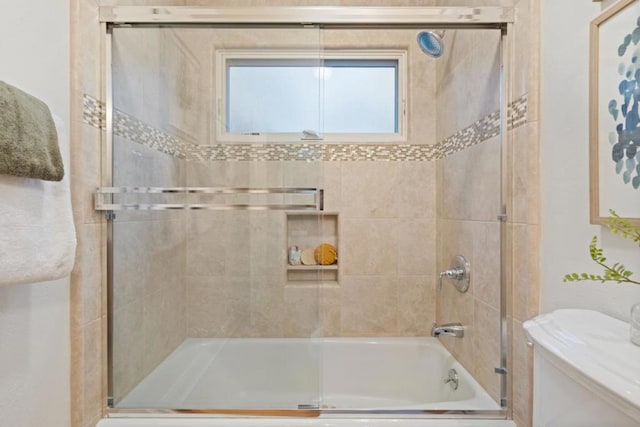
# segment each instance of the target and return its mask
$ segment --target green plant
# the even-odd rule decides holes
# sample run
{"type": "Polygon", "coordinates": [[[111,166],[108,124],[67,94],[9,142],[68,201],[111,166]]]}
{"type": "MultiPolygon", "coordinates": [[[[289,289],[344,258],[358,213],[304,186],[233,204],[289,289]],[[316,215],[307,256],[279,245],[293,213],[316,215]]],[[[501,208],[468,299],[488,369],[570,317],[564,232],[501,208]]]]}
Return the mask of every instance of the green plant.
{"type": "MultiPolygon", "coordinates": [[[[564,276],[563,282],[595,281],[599,281],[603,283],[609,281],[620,283],[631,283],[640,285],[640,281],[632,279],[633,272],[627,269],[623,264],[616,262],[613,265],[607,264],[607,259],[603,253],[603,249],[597,246],[597,236],[594,236],[589,247],[590,255],[593,261],[604,269],[603,274],[580,273],[571,273],[564,276]]],[[[640,245],[640,228],[629,221],[620,217],[615,211],[610,210],[611,216],[606,219],[605,225],[613,234],[617,234],[640,245]]]]}

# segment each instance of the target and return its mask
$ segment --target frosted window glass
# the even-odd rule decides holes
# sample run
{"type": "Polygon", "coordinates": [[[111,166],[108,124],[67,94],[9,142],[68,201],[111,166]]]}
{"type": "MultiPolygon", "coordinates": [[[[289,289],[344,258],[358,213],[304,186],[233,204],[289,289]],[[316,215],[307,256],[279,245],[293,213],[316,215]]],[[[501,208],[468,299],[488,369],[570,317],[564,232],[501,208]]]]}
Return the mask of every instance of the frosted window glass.
{"type": "Polygon", "coordinates": [[[396,100],[396,67],[358,67],[350,66],[348,67],[328,67],[326,71],[324,94],[324,133],[397,133],[396,100]]]}
{"type": "Polygon", "coordinates": [[[306,129],[318,131],[319,127],[319,80],[313,74],[314,67],[296,66],[232,66],[228,68],[227,121],[227,132],[236,133],[283,133],[294,132],[299,133],[306,129]]]}
{"type": "Polygon", "coordinates": [[[254,59],[249,65],[232,64],[227,67],[227,116],[226,131],[232,133],[300,133],[304,130],[311,130],[320,133],[394,133],[398,132],[397,115],[397,61],[363,60],[326,60],[324,67],[300,65],[279,65],[277,60],[264,60],[265,65],[257,65],[254,59]]]}

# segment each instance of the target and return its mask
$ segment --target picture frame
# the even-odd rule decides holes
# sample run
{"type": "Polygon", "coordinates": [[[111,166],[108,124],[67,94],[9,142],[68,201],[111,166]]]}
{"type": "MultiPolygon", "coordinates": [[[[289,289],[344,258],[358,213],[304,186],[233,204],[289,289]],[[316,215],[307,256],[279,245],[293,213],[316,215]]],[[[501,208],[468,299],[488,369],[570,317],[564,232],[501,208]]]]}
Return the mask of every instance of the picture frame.
{"type": "Polygon", "coordinates": [[[590,223],[603,225],[611,208],[620,216],[640,225],[640,0],[620,0],[590,22],[590,94],[589,98],[590,144],[590,223]]]}

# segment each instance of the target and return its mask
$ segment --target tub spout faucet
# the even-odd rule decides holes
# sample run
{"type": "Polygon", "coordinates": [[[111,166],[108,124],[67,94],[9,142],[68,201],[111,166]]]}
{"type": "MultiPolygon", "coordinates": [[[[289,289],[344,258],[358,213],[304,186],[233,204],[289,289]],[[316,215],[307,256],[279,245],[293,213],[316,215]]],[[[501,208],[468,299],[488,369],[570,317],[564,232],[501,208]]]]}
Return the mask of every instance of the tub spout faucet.
{"type": "Polygon", "coordinates": [[[438,337],[442,335],[446,336],[450,336],[460,338],[464,337],[464,327],[459,323],[451,323],[440,325],[434,323],[431,330],[431,336],[438,337]]]}

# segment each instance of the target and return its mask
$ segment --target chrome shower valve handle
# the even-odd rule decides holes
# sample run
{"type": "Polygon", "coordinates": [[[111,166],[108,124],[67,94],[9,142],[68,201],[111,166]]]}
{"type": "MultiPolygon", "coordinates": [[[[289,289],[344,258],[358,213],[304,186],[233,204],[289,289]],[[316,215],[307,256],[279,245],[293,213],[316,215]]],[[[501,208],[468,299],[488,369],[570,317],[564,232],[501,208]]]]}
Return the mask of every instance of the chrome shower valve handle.
{"type": "Polygon", "coordinates": [[[442,289],[443,278],[447,278],[452,280],[455,287],[459,292],[463,293],[468,290],[470,283],[470,264],[463,255],[456,255],[453,259],[450,268],[439,273],[438,286],[438,290],[442,289]]]}
{"type": "Polygon", "coordinates": [[[461,280],[463,279],[465,274],[465,270],[464,269],[460,267],[456,267],[456,268],[445,270],[439,273],[439,288],[441,289],[442,285],[442,281],[443,277],[444,277],[455,280],[461,280]]]}

